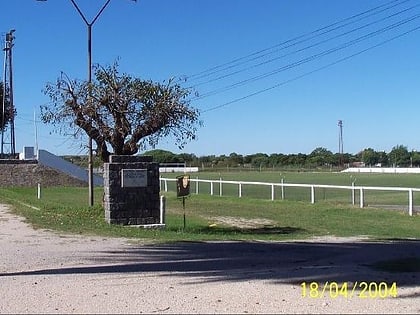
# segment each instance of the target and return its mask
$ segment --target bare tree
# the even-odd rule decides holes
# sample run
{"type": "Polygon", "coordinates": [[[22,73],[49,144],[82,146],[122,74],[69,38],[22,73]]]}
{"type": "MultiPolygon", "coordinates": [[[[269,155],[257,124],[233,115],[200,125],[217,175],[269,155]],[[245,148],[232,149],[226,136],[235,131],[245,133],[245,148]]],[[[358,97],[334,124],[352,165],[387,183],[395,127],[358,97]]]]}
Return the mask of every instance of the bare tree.
{"type": "Polygon", "coordinates": [[[113,65],[105,67],[94,65],[94,78],[90,84],[85,81],[71,80],[63,73],[54,84],[50,83],[46,85],[44,92],[52,101],[50,105],[41,106],[41,118],[44,123],[52,124],[57,132],[68,135],[78,135],[82,129],[97,144],[97,154],[106,163],[110,154],[125,155],[137,154],[139,150],[148,146],[154,148],[162,137],[171,136],[175,139],[175,144],[181,148],[189,141],[195,139],[197,128],[202,124],[199,118],[199,111],[190,106],[189,97],[191,90],[182,87],[173,80],[161,83],[143,80],[126,74],[120,74],[118,70],[118,64],[116,61],[113,65]]]}

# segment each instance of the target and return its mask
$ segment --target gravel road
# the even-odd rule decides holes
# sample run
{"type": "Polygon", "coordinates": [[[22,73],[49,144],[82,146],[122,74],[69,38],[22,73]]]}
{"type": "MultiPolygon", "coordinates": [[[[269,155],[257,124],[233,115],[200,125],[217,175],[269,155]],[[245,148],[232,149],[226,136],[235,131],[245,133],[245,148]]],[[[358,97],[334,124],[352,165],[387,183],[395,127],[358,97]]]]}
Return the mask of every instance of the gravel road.
{"type": "Polygon", "coordinates": [[[35,230],[21,218],[11,213],[6,206],[0,204],[0,247],[1,251],[0,280],[0,313],[160,313],[370,313],[420,313],[420,272],[393,273],[377,271],[369,265],[381,260],[408,257],[420,257],[420,240],[404,241],[371,242],[362,238],[319,238],[308,241],[282,242],[187,242],[165,245],[141,244],[125,239],[64,235],[44,230],[35,230]],[[373,289],[381,282],[396,283],[398,297],[369,297],[369,293],[362,294],[360,290],[362,281],[372,284],[372,295],[380,294],[373,289]],[[342,289],[342,283],[348,283],[347,298],[344,290],[337,296],[333,286],[327,286],[322,297],[312,298],[308,289],[304,298],[301,283],[319,283],[320,289],[311,294],[320,296],[326,281],[337,282],[342,289]],[[356,285],[357,289],[353,293],[351,288],[356,285]]]}

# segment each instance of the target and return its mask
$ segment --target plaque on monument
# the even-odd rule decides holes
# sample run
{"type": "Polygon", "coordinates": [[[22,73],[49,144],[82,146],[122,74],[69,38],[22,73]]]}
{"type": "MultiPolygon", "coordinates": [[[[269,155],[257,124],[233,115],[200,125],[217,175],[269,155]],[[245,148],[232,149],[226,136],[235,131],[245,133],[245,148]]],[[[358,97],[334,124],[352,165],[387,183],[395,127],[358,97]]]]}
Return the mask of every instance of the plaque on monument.
{"type": "Polygon", "coordinates": [[[121,172],[121,177],[122,175],[121,182],[121,187],[147,187],[147,170],[145,169],[122,169],[121,172]]]}

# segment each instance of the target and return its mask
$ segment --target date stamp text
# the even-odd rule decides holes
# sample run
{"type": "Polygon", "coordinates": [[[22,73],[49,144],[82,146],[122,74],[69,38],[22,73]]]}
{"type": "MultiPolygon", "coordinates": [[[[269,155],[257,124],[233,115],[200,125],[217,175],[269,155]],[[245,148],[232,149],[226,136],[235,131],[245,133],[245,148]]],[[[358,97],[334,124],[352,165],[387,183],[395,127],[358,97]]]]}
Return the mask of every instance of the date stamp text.
{"type": "Polygon", "coordinates": [[[346,282],[340,283],[333,281],[331,282],[327,281],[322,283],[314,282],[301,282],[301,296],[304,298],[314,298],[312,299],[327,297],[334,298],[349,298],[372,299],[382,299],[390,297],[397,297],[397,286],[396,282],[391,283],[381,282],[367,282],[363,281],[359,282],[346,282]]]}

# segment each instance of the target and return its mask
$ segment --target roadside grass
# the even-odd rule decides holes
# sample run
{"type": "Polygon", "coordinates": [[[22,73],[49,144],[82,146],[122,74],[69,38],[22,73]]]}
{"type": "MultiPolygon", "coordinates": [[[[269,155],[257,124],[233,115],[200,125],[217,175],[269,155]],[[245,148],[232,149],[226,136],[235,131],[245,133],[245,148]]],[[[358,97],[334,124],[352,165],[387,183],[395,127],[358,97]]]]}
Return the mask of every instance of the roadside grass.
{"type": "Polygon", "coordinates": [[[192,195],[186,199],[185,213],[186,217],[186,229],[183,228],[183,216],[184,212],[181,199],[177,198],[174,192],[167,192],[166,228],[161,230],[157,229],[146,229],[107,224],[104,219],[104,212],[101,204],[103,188],[95,188],[95,206],[87,207],[88,193],[87,188],[65,187],[43,188],[41,199],[37,198],[36,188],[0,188],[0,202],[12,205],[13,210],[36,228],[46,229],[66,233],[112,237],[124,237],[145,242],[199,241],[216,240],[278,240],[305,239],[310,237],[327,235],[336,236],[368,236],[374,239],[395,239],[420,238],[420,215],[410,216],[401,211],[366,208],[362,209],[329,201],[320,201],[314,204],[307,202],[283,200],[275,201],[249,198],[226,197],[203,195],[192,195]]]}

